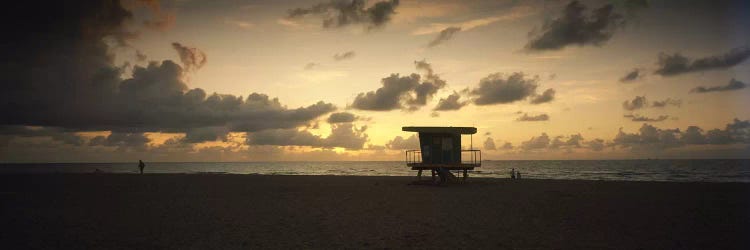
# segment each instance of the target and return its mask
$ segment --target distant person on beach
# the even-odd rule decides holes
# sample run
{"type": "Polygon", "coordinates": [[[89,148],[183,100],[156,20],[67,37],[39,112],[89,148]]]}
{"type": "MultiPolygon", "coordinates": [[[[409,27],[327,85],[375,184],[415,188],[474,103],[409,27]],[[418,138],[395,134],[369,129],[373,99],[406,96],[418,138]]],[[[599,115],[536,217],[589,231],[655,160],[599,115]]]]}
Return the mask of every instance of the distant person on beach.
{"type": "Polygon", "coordinates": [[[144,174],[143,173],[145,167],[145,163],[141,160],[139,160],[139,165],[138,165],[140,170],[140,174],[144,174]]]}
{"type": "Polygon", "coordinates": [[[512,168],[511,173],[510,171],[511,179],[516,179],[516,172],[514,168],[512,168]]]}

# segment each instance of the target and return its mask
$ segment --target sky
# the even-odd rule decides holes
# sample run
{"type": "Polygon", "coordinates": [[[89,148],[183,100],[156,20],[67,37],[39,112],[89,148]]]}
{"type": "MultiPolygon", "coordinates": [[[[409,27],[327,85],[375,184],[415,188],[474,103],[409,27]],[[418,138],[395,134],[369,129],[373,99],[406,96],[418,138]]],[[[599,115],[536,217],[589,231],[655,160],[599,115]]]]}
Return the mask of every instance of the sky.
{"type": "Polygon", "coordinates": [[[403,126],[477,126],[478,134],[462,136],[462,148],[482,149],[483,159],[506,160],[688,158],[748,158],[750,154],[750,61],[750,18],[748,1],[654,0],[569,1],[541,0],[458,1],[356,0],[287,1],[107,0],[48,3],[20,3],[2,10],[8,36],[0,45],[4,55],[0,136],[0,162],[84,162],[159,161],[342,161],[403,160],[404,150],[418,148],[414,133],[400,131],[403,126]]]}

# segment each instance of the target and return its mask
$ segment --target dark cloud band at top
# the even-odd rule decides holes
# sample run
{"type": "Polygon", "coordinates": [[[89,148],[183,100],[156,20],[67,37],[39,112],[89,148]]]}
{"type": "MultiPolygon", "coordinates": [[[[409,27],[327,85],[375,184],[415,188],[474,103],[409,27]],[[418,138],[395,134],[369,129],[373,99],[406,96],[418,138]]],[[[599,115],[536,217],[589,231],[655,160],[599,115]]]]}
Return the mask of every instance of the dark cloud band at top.
{"type": "Polygon", "coordinates": [[[561,16],[545,23],[538,32],[532,33],[532,37],[525,47],[528,50],[534,51],[551,50],[558,50],[567,46],[576,45],[580,46],[591,45],[600,46],[609,40],[612,36],[615,30],[622,21],[623,17],[614,12],[613,5],[609,4],[594,10],[588,17],[585,13],[586,7],[578,1],[572,1],[566,5],[561,16]]]}
{"type": "Polygon", "coordinates": [[[379,28],[391,20],[392,16],[396,14],[396,9],[399,5],[399,0],[380,1],[366,9],[366,1],[362,0],[331,0],[330,2],[320,3],[308,8],[296,8],[288,11],[288,18],[296,18],[305,16],[314,15],[323,17],[323,28],[336,28],[354,24],[363,24],[369,29],[379,28]]]}

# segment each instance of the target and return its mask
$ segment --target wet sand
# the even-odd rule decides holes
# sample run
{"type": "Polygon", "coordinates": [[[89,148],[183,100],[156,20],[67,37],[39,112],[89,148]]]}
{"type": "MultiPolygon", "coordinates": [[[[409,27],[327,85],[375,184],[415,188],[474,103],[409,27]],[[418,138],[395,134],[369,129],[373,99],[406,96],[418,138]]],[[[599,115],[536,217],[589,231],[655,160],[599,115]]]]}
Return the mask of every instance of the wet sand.
{"type": "Polygon", "coordinates": [[[750,184],[728,183],[688,183],[474,179],[465,184],[444,186],[408,185],[415,177],[362,177],[148,174],[143,176],[124,174],[49,174],[45,175],[0,175],[0,247],[7,248],[439,248],[566,249],[608,248],[613,249],[750,249],[750,184]]]}

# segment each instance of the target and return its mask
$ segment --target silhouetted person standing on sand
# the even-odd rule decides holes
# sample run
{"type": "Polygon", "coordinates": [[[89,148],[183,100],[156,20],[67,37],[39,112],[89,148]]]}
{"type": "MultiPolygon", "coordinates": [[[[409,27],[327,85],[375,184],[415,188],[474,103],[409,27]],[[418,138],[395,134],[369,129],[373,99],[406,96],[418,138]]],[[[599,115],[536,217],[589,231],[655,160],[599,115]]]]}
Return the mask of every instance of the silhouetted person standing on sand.
{"type": "Polygon", "coordinates": [[[145,167],[145,163],[141,160],[139,160],[139,165],[138,165],[140,170],[140,174],[144,174],[143,173],[145,167]]]}
{"type": "Polygon", "coordinates": [[[511,173],[510,171],[511,179],[516,179],[516,172],[514,168],[512,168],[511,173]]]}

